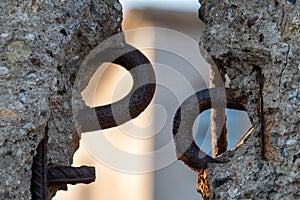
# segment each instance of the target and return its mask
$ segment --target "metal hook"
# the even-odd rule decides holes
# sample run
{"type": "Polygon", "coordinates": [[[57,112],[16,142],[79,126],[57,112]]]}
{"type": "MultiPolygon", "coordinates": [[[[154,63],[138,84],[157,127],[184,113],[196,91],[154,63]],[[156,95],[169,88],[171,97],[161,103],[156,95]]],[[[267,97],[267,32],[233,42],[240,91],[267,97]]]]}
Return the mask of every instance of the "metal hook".
{"type": "Polygon", "coordinates": [[[149,60],[138,50],[130,45],[126,44],[123,49],[117,50],[114,48],[103,51],[96,55],[86,62],[84,67],[95,66],[100,66],[103,62],[108,62],[120,65],[130,72],[133,79],[133,86],[129,94],[122,99],[111,104],[92,108],[85,106],[78,111],[76,118],[80,123],[82,132],[92,131],[114,127],[122,124],[138,116],[142,112],[144,111],[151,101],[155,92],[156,82],[154,69],[149,60]]]}
{"type": "Polygon", "coordinates": [[[183,161],[187,165],[194,170],[198,171],[206,168],[208,163],[219,163],[222,161],[215,159],[208,155],[199,148],[195,142],[193,136],[192,130],[194,121],[197,117],[200,114],[204,111],[212,108],[221,107],[238,110],[245,111],[246,109],[234,99],[231,90],[228,88],[212,88],[208,89],[202,90],[191,96],[184,101],[178,109],[175,115],[173,122],[173,137],[175,144],[176,148],[176,152],[178,159],[183,161]]]}

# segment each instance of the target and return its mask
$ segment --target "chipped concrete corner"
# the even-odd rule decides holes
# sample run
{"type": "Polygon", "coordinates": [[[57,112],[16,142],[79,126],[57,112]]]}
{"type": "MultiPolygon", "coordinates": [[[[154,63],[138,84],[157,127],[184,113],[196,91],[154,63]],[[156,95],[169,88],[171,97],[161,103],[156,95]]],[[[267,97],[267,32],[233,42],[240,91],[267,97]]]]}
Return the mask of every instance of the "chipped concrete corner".
{"type": "Polygon", "coordinates": [[[199,177],[197,189],[201,192],[207,193],[207,199],[300,199],[300,175],[300,136],[299,132],[300,124],[300,73],[300,1],[277,0],[263,1],[253,1],[243,0],[239,1],[227,0],[223,1],[215,0],[199,0],[202,6],[200,18],[207,24],[199,45],[207,51],[209,56],[217,63],[218,67],[224,68],[231,80],[231,86],[235,92],[236,97],[247,109],[249,117],[253,125],[254,130],[246,141],[235,150],[224,153],[221,157],[229,163],[209,165],[207,173],[199,177]],[[261,131],[258,107],[259,103],[259,87],[256,77],[254,67],[259,67],[264,75],[265,81],[263,91],[263,102],[267,136],[266,155],[267,161],[261,159],[261,143],[260,135],[261,131]],[[206,188],[204,179],[207,175],[208,184],[206,188]],[[209,192],[205,189],[209,188],[209,192]]]}
{"type": "MultiPolygon", "coordinates": [[[[105,39],[121,31],[122,7],[117,0],[91,0],[81,1],[77,0],[65,1],[54,0],[48,1],[16,1],[2,0],[0,7],[0,18],[1,22],[0,35],[0,92],[1,96],[0,107],[0,125],[1,129],[0,142],[0,180],[0,199],[31,199],[30,187],[31,175],[31,167],[34,154],[39,141],[44,137],[46,123],[49,127],[49,142],[48,163],[53,166],[64,165],[71,165],[74,152],[78,147],[79,137],[73,122],[71,99],[72,87],[80,64],[89,51],[105,39]]],[[[55,194],[54,188],[51,195],[55,194]]]]}

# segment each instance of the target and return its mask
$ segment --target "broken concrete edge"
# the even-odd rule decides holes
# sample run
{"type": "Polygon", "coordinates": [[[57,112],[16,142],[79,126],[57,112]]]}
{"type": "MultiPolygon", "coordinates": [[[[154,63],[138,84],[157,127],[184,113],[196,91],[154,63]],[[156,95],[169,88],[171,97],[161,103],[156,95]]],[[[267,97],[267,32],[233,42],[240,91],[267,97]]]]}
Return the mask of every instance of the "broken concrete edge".
{"type": "MultiPolygon", "coordinates": [[[[48,162],[50,166],[71,165],[74,153],[79,145],[79,136],[74,126],[71,102],[72,96],[71,89],[81,62],[89,52],[99,43],[109,37],[121,31],[122,7],[117,0],[61,1],[55,0],[44,2],[33,1],[15,2],[3,0],[0,5],[2,25],[0,29],[0,85],[1,89],[0,116],[1,135],[0,140],[0,165],[1,169],[0,176],[1,180],[0,187],[0,199],[31,199],[30,186],[32,161],[35,154],[35,150],[40,140],[44,137],[45,127],[49,123],[49,147],[48,162]]],[[[53,188],[46,199],[51,199],[57,190],[53,188]]]]}
{"type": "MultiPolygon", "coordinates": [[[[297,180],[300,176],[299,171],[300,162],[298,158],[299,152],[299,112],[299,84],[300,57],[299,52],[300,30],[300,1],[293,4],[285,0],[254,2],[245,0],[237,2],[215,0],[211,1],[202,0],[201,18],[206,22],[207,26],[200,40],[200,47],[208,52],[206,56],[207,62],[216,61],[224,67],[231,80],[231,87],[235,92],[235,96],[246,108],[254,129],[245,143],[234,150],[223,154],[219,157],[229,162],[221,164],[209,164],[207,175],[199,173],[199,182],[196,188],[210,188],[209,199],[280,199],[284,198],[293,199],[299,198],[297,191],[297,180]],[[263,161],[260,156],[261,150],[260,137],[261,129],[258,109],[259,95],[258,81],[253,70],[253,66],[260,66],[266,80],[263,88],[264,112],[266,119],[267,146],[266,151],[267,161],[263,161]],[[203,177],[207,177],[208,182],[202,181],[203,177]]],[[[203,190],[203,194],[207,196],[207,191],[203,190]]]]}

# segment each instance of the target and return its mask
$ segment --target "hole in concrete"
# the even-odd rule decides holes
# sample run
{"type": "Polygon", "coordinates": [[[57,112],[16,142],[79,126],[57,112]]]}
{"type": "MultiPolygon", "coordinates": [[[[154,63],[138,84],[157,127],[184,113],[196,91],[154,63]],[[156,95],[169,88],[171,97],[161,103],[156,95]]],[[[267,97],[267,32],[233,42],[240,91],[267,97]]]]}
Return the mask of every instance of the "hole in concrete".
{"type": "Polygon", "coordinates": [[[261,33],[259,36],[259,41],[260,43],[263,42],[264,38],[264,35],[261,33]]]}
{"type": "MultiPolygon", "coordinates": [[[[247,114],[247,112],[243,111],[239,111],[230,109],[226,109],[226,115],[227,139],[228,145],[227,150],[234,148],[244,136],[251,127],[251,123],[247,114]]],[[[193,125],[193,133],[196,143],[200,148],[202,150],[208,154],[211,155],[212,148],[211,143],[210,110],[206,110],[197,117],[193,125]]]]}
{"type": "Polygon", "coordinates": [[[132,77],[128,71],[122,67],[118,65],[110,63],[103,63],[97,70],[94,74],[90,80],[88,85],[81,94],[86,104],[87,105],[92,107],[110,104],[119,100],[125,97],[130,91],[133,85],[133,81],[132,77]]]}

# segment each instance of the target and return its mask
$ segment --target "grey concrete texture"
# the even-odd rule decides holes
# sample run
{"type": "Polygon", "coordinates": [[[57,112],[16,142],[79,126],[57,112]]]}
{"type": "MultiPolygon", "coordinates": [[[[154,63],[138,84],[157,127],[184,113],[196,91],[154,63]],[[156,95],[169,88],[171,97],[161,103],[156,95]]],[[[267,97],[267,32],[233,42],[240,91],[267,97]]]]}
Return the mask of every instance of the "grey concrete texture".
{"type": "Polygon", "coordinates": [[[300,124],[300,30],[300,0],[293,4],[286,0],[254,1],[242,0],[238,1],[230,0],[200,0],[202,7],[202,15],[207,24],[200,41],[200,46],[205,54],[207,61],[213,60],[218,66],[226,71],[231,80],[231,87],[235,92],[235,96],[246,108],[254,130],[243,144],[237,148],[221,155],[221,159],[229,162],[222,164],[213,164],[209,165],[207,174],[210,191],[210,199],[300,199],[300,136],[299,132],[300,124]],[[265,78],[263,93],[264,116],[266,123],[267,144],[266,149],[266,161],[261,159],[261,124],[259,112],[259,86],[256,76],[257,72],[253,69],[259,67],[265,78]]]}
{"type": "MultiPolygon", "coordinates": [[[[52,166],[71,165],[73,155],[79,144],[79,136],[75,128],[73,120],[71,98],[72,100],[72,86],[75,80],[77,71],[86,55],[98,44],[105,39],[121,31],[122,7],[117,0],[72,0],[68,1],[54,0],[36,0],[18,1],[2,0],[0,6],[0,98],[0,169],[0,199],[31,199],[30,186],[32,161],[37,145],[44,136],[46,123],[49,127],[49,141],[48,164],[52,166]]],[[[55,194],[54,188],[49,197],[55,194]]]]}

